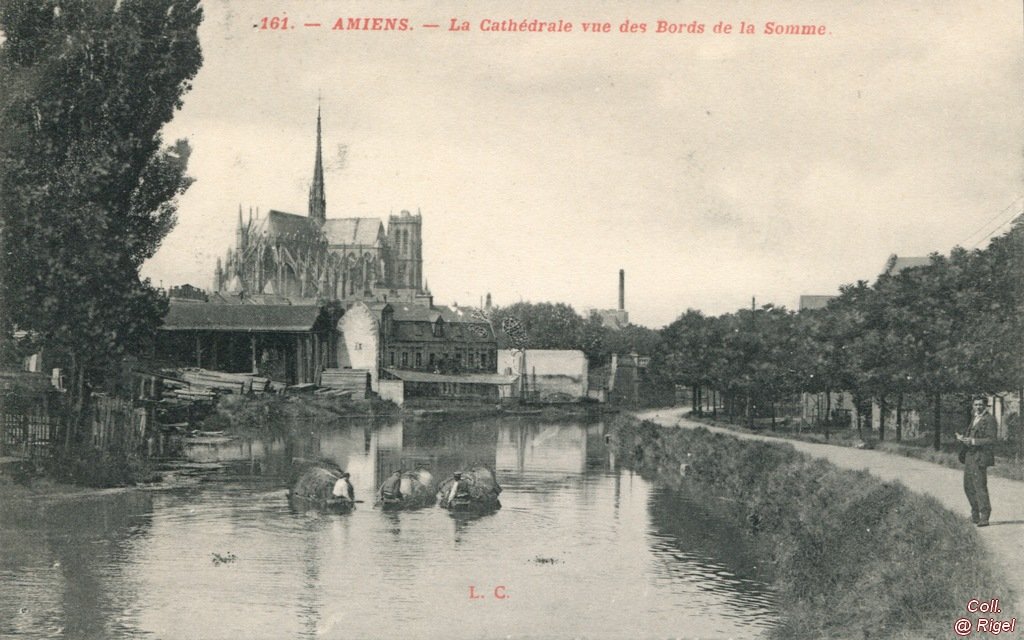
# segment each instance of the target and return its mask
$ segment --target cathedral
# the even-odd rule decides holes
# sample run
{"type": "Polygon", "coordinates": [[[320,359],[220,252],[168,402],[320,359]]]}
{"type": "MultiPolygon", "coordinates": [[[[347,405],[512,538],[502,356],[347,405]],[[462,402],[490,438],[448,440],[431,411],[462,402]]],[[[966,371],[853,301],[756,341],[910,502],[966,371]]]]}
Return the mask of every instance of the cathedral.
{"type": "Polygon", "coordinates": [[[429,291],[423,285],[421,215],[402,211],[400,215],[389,215],[386,229],[381,217],[327,218],[321,139],[321,117],[318,109],[315,162],[306,216],[271,209],[263,216],[253,217],[251,209],[246,221],[240,206],[234,248],[229,248],[225,260],[218,259],[212,288],[217,293],[251,297],[266,296],[300,299],[351,301],[385,301],[389,299],[414,303],[422,301],[429,305],[429,291]]]}

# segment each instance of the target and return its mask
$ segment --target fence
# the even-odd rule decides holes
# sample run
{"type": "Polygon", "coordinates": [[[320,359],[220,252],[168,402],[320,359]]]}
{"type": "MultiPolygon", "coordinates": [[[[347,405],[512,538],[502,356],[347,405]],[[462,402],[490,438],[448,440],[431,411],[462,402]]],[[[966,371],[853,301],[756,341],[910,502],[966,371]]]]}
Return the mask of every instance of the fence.
{"type": "Polygon", "coordinates": [[[144,449],[147,433],[147,427],[150,423],[148,411],[143,407],[137,407],[130,401],[101,394],[94,394],[92,399],[91,424],[91,443],[93,448],[106,451],[120,451],[128,453],[141,453],[144,449]]]}
{"type": "Polygon", "coordinates": [[[24,411],[13,410],[6,402],[0,406],[0,457],[36,458],[40,456],[56,438],[60,430],[61,421],[59,416],[50,415],[40,408],[24,411]]]}
{"type": "MultiPolygon", "coordinates": [[[[33,459],[48,454],[52,446],[61,446],[65,435],[64,423],[66,418],[63,398],[58,394],[10,392],[0,394],[0,457],[33,459]]],[[[88,443],[92,448],[109,452],[118,451],[130,454],[146,455],[148,430],[155,426],[150,410],[145,406],[137,406],[131,401],[102,394],[93,394],[86,423],[88,443]]]]}

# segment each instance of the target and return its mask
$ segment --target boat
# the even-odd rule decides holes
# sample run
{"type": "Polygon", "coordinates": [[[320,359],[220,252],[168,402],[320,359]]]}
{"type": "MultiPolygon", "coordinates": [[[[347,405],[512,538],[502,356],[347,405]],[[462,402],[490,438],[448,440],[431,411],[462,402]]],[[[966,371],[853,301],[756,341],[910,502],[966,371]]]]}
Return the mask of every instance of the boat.
{"type": "Polygon", "coordinates": [[[392,511],[414,509],[433,505],[435,500],[433,475],[426,469],[420,468],[411,472],[400,472],[400,482],[399,489],[402,497],[384,497],[383,492],[383,485],[378,491],[375,506],[386,511],[392,511]]]}
{"type": "Polygon", "coordinates": [[[486,513],[502,508],[498,496],[502,490],[496,480],[495,475],[490,469],[481,465],[473,467],[467,471],[458,472],[443,482],[440,487],[437,495],[439,506],[452,512],[486,513]],[[458,493],[453,490],[457,478],[462,485],[458,493]]]}
{"type": "Polygon", "coordinates": [[[288,493],[288,499],[291,506],[298,511],[306,511],[313,510],[334,513],[348,513],[354,508],[354,501],[348,496],[334,496],[333,490],[336,483],[341,479],[343,475],[340,469],[321,466],[314,466],[303,472],[288,493]]]}
{"type": "Polygon", "coordinates": [[[312,496],[296,494],[289,489],[288,496],[289,502],[293,509],[297,511],[316,511],[328,513],[348,513],[354,509],[354,502],[345,498],[324,498],[312,496]]]}

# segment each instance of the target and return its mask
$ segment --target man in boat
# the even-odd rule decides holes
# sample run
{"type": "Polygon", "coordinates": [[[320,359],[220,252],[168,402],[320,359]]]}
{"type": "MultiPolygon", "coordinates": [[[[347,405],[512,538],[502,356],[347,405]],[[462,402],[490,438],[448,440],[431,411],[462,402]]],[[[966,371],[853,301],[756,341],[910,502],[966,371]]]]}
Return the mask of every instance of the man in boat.
{"type": "Polygon", "coordinates": [[[380,487],[379,498],[380,502],[390,502],[402,499],[401,486],[401,480],[402,470],[397,470],[388,477],[380,487]]]}
{"type": "Polygon", "coordinates": [[[347,472],[343,472],[334,485],[332,492],[332,496],[335,498],[339,498],[343,497],[347,498],[350,502],[354,502],[354,489],[349,479],[351,475],[347,472]]]}
{"type": "Polygon", "coordinates": [[[453,475],[453,483],[448,498],[448,505],[452,504],[456,499],[469,499],[469,490],[468,483],[462,479],[462,474],[456,471],[453,475]]]}

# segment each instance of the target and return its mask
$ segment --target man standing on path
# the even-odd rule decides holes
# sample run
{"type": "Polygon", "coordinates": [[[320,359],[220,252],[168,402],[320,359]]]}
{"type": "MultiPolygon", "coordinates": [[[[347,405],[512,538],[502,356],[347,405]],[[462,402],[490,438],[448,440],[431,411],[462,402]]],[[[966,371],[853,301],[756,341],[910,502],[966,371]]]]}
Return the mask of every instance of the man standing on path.
{"type": "Polygon", "coordinates": [[[987,410],[987,399],[980,397],[973,400],[973,419],[965,434],[956,433],[957,440],[962,444],[961,459],[965,466],[963,480],[964,489],[970,504],[972,521],[979,527],[988,526],[991,509],[987,486],[987,467],[994,464],[994,457],[990,447],[996,441],[997,427],[995,419],[987,410]]]}

